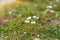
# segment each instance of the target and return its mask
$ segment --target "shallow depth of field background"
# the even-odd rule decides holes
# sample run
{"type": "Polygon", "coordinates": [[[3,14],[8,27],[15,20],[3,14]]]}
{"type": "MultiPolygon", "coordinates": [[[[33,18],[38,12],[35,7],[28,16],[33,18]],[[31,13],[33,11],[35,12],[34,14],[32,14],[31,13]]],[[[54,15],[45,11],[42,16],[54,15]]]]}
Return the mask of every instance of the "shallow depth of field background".
{"type": "Polygon", "coordinates": [[[0,40],[60,40],[60,0],[8,0],[10,1],[6,0],[1,0],[0,3],[0,40]]]}

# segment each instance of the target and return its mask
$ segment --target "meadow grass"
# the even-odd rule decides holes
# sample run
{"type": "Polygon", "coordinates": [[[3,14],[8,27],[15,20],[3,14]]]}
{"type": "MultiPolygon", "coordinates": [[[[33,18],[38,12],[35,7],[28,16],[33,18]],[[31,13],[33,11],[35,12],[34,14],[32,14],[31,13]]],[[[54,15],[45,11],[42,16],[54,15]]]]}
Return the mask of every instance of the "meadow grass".
{"type": "MultiPolygon", "coordinates": [[[[24,0],[22,1],[22,5],[18,3],[16,5],[14,4],[9,6],[7,5],[6,4],[5,8],[1,8],[4,9],[0,11],[0,39],[3,40],[60,40],[60,9],[59,6],[60,8],[59,3],[60,2],[56,3],[55,2],[55,1],[50,0],[52,1],[46,0],[24,0]],[[27,2],[30,4],[24,4],[23,2],[27,2]],[[52,7],[51,6],[54,8],[47,8],[48,6],[52,7]],[[50,4],[51,3],[53,4],[50,4]]],[[[21,0],[18,1],[20,2],[21,0]]]]}

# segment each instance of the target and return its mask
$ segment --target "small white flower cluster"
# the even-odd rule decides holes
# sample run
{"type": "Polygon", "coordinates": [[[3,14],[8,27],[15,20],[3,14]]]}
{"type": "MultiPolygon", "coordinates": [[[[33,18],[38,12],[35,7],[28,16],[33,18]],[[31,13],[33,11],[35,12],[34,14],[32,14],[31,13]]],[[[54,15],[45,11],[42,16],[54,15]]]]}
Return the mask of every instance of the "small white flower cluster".
{"type": "Polygon", "coordinates": [[[52,13],[56,12],[53,10],[49,10],[52,8],[54,8],[50,5],[48,6],[47,7],[47,8],[44,13],[46,14],[48,11],[52,13]]]}
{"type": "Polygon", "coordinates": [[[49,9],[52,9],[54,7],[50,5],[48,6],[47,7],[47,8],[44,13],[44,15],[49,11],[49,12],[54,13],[56,11],[52,10],[49,9]]]}
{"type": "Polygon", "coordinates": [[[39,19],[39,17],[35,16],[31,16],[33,17],[29,16],[25,21],[25,23],[37,24],[36,23],[36,21],[31,21],[29,20],[33,18],[34,19],[39,19]]]}
{"type": "Polygon", "coordinates": [[[28,21],[32,18],[31,17],[30,15],[25,21],[25,23],[30,23],[30,21],[28,21]]]}

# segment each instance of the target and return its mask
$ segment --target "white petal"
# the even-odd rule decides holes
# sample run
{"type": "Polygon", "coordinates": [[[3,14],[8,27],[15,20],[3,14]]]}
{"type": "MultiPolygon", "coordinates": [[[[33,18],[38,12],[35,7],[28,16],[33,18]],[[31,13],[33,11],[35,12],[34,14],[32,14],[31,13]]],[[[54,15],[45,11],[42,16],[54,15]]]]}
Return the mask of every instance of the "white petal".
{"type": "Polygon", "coordinates": [[[53,8],[50,4],[47,8],[53,8]]]}
{"type": "Polygon", "coordinates": [[[39,35],[38,33],[37,37],[41,36],[39,35]]]}
{"type": "Polygon", "coordinates": [[[23,33],[26,34],[26,32],[23,33]]]}
{"type": "Polygon", "coordinates": [[[36,22],[35,21],[31,21],[31,24],[35,24],[36,22]]]}
{"type": "Polygon", "coordinates": [[[27,18],[27,20],[31,19],[31,16],[27,18]]]}
{"type": "Polygon", "coordinates": [[[38,18],[35,16],[33,16],[33,18],[38,18]]]}
{"type": "Polygon", "coordinates": [[[55,10],[51,10],[49,11],[53,13],[54,11],[55,10]]]}
{"type": "Polygon", "coordinates": [[[29,23],[31,21],[25,20],[25,23],[29,23]]]}

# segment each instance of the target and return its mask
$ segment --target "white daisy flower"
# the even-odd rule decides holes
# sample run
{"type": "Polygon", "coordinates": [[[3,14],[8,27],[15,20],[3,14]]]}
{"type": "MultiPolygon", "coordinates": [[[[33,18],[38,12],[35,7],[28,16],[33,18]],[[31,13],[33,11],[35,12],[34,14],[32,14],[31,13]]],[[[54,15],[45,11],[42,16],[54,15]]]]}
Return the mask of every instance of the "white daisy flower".
{"type": "Polygon", "coordinates": [[[30,21],[29,20],[25,20],[25,23],[29,23],[30,21]]]}
{"type": "Polygon", "coordinates": [[[35,19],[39,19],[39,17],[35,16],[32,17],[35,19]]]}
{"type": "Polygon", "coordinates": [[[39,19],[39,17],[36,18],[39,19]]]}
{"type": "Polygon", "coordinates": [[[23,33],[26,34],[26,32],[23,33]]]}
{"type": "Polygon", "coordinates": [[[37,37],[41,36],[39,35],[38,33],[37,37]]]}
{"type": "Polygon", "coordinates": [[[31,24],[35,24],[36,22],[35,21],[31,21],[31,24]]]}
{"type": "Polygon", "coordinates": [[[33,16],[33,18],[38,18],[35,16],[33,16]]]}
{"type": "Polygon", "coordinates": [[[51,13],[56,12],[54,10],[50,10],[51,13]]]}
{"type": "Polygon", "coordinates": [[[31,19],[31,17],[30,15],[27,19],[27,20],[31,19]]]}
{"type": "Polygon", "coordinates": [[[47,8],[53,8],[50,4],[47,8]]]}

